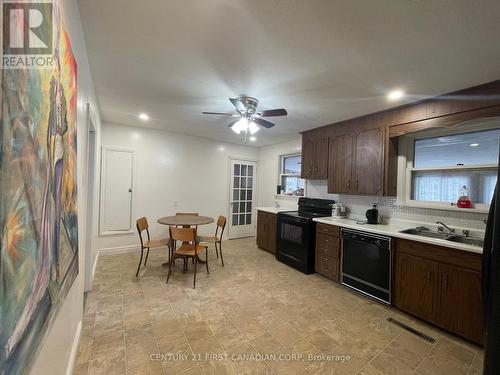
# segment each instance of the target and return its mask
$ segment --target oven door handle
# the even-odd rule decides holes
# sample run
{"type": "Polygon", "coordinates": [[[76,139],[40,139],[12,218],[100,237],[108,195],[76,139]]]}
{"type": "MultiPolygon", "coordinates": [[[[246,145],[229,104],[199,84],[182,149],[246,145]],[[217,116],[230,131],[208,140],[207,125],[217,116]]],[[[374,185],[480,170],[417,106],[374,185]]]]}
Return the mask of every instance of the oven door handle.
{"type": "Polygon", "coordinates": [[[307,224],[307,221],[303,220],[304,219],[292,218],[288,217],[286,218],[282,217],[280,221],[282,223],[290,223],[303,224],[307,224]]]}

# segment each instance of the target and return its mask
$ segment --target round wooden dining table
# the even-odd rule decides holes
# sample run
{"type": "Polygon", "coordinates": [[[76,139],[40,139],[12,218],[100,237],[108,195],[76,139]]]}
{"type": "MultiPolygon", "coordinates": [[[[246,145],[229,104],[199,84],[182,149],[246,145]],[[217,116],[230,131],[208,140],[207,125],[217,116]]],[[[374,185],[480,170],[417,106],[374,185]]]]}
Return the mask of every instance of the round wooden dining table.
{"type": "MultiPolygon", "coordinates": [[[[193,226],[204,225],[209,224],[214,222],[213,218],[207,216],[189,215],[176,215],[174,216],[168,216],[160,218],[156,221],[160,224],[172,226],[193,226]]],[[[201,264],[206,262],[202,260],[197,255],[197,259],[201,264]]],[[[168,266],[168,262],[161,265],[163,266],[168,266]]],[[[174,249],[175,251],[175,244],[174,249]]]]}
{"type": "Polygon", "coordinates": [[[173,216],[168,216],[160,218],[157,221],[159,224],[177,226],[193,226],[209,224],[214,222],[213,218],[207,216],[187,215],[177,215],[173,216]]]}

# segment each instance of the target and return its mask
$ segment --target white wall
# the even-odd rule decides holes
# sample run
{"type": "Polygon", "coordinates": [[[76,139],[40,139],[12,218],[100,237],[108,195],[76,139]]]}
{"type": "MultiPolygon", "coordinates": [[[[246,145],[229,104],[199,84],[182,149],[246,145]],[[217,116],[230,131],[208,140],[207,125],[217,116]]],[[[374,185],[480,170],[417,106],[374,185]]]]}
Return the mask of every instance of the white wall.
{"type": "MultiPolygon", "coordinates": [[[[157,218],[181,212],[198,212],[202,215],[216,217],[221,214],[227,216],[228,208],[228,165],[230,156],[234,156],[258,160],[258,148],[218,142],[198,137],[182,135],[163,131],[105,123],[102,129],[102,146],[123,148],[135,150],[135,211],[132,218],[146,216],[150,224],[153,237],[168,236],[168,227],[156,223],[157,218]],[[177,207],[173,206],[177,201],[177,207]]],[[[97,249],[107,249],[139,245],[138,235],[134,233],[108,236],[96,236],[95,240],[97,249]]],[[[200,234],[213,234],[215,225],[199,226],[200,234]]],[[[260,180],[260,174],[256,177],[260,180]]]]}
{"type": "Polygon", "coordinates": [[[98,107],[87,56],[83,31],[77,5],[75,0],[60,0],[59,5],[65,28],[69,34],[73,51],[78,67],[78,100],[77,104],[78,108],[77,124],[78,132],[78,152],[77,169],[78,187],[79,273],[51,326],[31,370],[31,374],[66,374],[75,338],[82,318],[83,308],[83,293],[84,253],[86,245],[85,237],[86,185],[86,168],[88,137],[86,106],[90,103],[96,116],[97,138],[99,142],[100,123],[98,107]]]}
{"type": "Polygon", "coordinates": [[[287,197],[275,197],[276,193],[276,188],[279,183],[279,174],[280,156],[288,154],[300,153],[302,145],[300,136],[295,139],[287,142],[286,142],[260,148],[259,155],[260,174],[259,187],[259,206],[265,207],[268,206],[273,206],[277,200],[281,207],[286,207],[295,208],[297,205],[297,198],[287,197]]]}

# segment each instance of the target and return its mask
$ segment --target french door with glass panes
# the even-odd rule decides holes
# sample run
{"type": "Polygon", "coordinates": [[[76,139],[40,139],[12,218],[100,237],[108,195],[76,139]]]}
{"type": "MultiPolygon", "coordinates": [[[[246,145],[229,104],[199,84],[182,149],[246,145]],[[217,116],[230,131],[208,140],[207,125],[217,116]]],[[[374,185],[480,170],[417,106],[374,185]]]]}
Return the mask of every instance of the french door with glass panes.
{"type": "Polygon", "coordinates": [[[231,159],[230,166],[230,175],[229,228],[228,234],[230,238],[238,238],[254,236],[255,230],[254,203],[256,199],[255,189],[256,185],[256,163],[251,161],[247,161],[236,159],[231,159]]]}

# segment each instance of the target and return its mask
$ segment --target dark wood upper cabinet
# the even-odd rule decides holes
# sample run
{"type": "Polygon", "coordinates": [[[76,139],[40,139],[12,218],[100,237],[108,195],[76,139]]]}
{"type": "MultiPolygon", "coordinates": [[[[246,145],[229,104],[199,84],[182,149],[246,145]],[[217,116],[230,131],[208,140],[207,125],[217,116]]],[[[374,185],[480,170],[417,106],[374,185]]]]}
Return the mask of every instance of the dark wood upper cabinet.
{"type": "Polygon", "coordinates": [[[327,179],[328,153],[328,138],[317,138],[315,139],[303,139],[302,150],[302,156],[301,177],[307,179],[327,179]]]}
{"type": "Polygon", "coordinates": [[[353,157],[353,136],[349,134],[335,136],[330,139],[329,152],[328,175],[328,193],[351,193],[351,188],[353,157]]]}
{"type": "Polygon", "coordinates": [[[372,195],[382,194],[383,176],[383,136],[381,128],[375,128],[371,129],[364,129],[356,134],[354,167],[355,175],[354,181],[355,183],[354,190],[357,194],[372,195]]]}
{"type": "Polygon", "coordinates": [[[314,172],[314,177],[318,179],[327,179],[328,171],[328,138],[324,138],[316,141],[315,144],[315,150],[314,155],[315,159],[314,172]]]}
{"type": "Polygon", "coordinates": [[[339,194],[379,195],[383,195],[384,176],[383,172],[384,162],[384,142],[383,131],[380,127],[372,128],[367,128],[362,126],[350,129],[349,133],[335,135],[330,138],[329,151],[328,178],[328,192],[339,194]]]}
{"type": "Polygon", "coordinates": [[[307,140],[303,139],[302,146],[302,152],[301,177],[305,179],[309,179],[313,176],[314,162],[314,142],[311,140],[307,140]]]}

